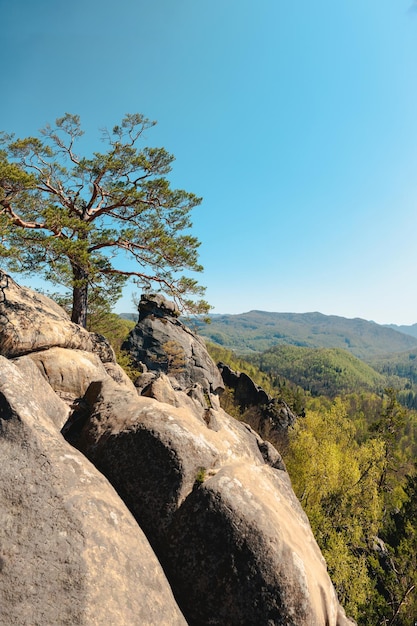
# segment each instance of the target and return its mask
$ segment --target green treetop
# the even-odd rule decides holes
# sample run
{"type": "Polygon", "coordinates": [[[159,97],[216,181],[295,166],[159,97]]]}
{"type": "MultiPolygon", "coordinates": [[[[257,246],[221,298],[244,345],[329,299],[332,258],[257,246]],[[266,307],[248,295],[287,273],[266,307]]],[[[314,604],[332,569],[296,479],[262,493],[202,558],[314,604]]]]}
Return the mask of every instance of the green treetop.
{"type": "Polygon", "coordinates": [[[203,295],[204,289],[193,279],[181,274],[185,271],[202,271],[197,252],[200,242],[190,234],[190,211],[202,201],[195,195],[182,190],[172,190],[167,179],[174,157],[162,148],[140,147],[144,132],[155,124],[139,114],[129,114],[111,131],[103,130],[104,152],[96,152],[89,158],[80,156],[75,147],[82,134],[79,116],[67,114],[56,120],[55,127],[47,126],[40,131],[40,136],[17,139],[4,133],[0,135],[0,255],[6,269],[30,275],[37,273],[57,284],[62,284],[72,290],[72,321],[86,327],[89,291],[98,289],[104,294],[118,292],[130,277],[144,290],[157,289],[169,294],[183,310],[200,313],[208,311],[207,302],[192,298],[203,295]],[[128,264],[119,263],[124,254],[129,260],[128,264]]]}

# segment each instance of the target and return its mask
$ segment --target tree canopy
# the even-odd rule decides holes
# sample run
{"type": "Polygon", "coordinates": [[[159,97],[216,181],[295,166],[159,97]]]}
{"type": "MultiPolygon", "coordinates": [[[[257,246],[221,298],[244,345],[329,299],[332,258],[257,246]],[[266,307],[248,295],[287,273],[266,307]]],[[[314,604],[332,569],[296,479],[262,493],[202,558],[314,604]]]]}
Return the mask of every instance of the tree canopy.
{"type": "Polygon", "coordinates": [[[79,116],[68,113],[56,120],[54,127],[47,125],[38,136],[19,139],[5,133],[0,134],[0,257],[5,269],[29,275],[39,274],[56,284],[61,284],[72,290],[72,321],[86,327],[89,291],[94,290],[115,297],[130,278],[142,289],[162,291],[174,298],[181,310],[197,313],[207,312],[209,306],[202,298],[205,289],[184,272],[201,272],[203,268],[198,262],[199,241],[191,233],[191,210],[201,203],[201,198],[183,190],[172,189],[168,177],[174,157],[163,148],[142,147],[144,133],[155,124],[140,114],[128,114],[110,131],[106,129],[101,132],[105,150],[88,157],[79,155],[77,147],[83,134],[79,116]]]}

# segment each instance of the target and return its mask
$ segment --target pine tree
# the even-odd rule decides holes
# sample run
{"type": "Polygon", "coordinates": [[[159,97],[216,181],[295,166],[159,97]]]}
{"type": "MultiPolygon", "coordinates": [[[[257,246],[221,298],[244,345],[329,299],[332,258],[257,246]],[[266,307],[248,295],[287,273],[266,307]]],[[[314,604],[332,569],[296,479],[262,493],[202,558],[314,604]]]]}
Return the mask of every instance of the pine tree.
{"type": "Polygon", "coordinates": [[[198,240],[188,232],[191,227],[190,211],[202,201],[192,193],[171,189],[168,179],[174,157],[163,148],[140,147],[144,133],[155,124],[139,114],[127,114],[112,131],[104,130],[102,136],[107,150],[80,157],[75,148],[83,134],[78,116],[67,114],[56,120],[55,127],[46,126],[37,137],[17,139],[2,132],[0,138],[0,256],[6,269],[30,275],[37,273],[57,284],[63,284],[72,289],[72,320],[85,327],[87,322],[89,289],[99,289],[104,293],[120,289],[129,278],[146,290],[158,289],[172,296],[181,309],[191,312],[207,312],[208,306],[204,300],[193,301],[192,296],[203,296],[204,290],[194,279],[181,273],[191,271],[203,271],[198,262],[198,240]],[[128,270],[121,260],[122,255],[129,260],[128,270]]]}

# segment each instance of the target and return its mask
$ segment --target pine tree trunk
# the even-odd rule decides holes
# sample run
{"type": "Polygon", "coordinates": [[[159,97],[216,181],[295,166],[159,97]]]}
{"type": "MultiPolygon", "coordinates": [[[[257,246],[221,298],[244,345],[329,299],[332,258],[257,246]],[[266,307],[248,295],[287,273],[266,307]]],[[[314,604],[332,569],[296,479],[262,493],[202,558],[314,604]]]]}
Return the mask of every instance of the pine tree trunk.
{"type": "Polygon", "coordinates": [[[86,328],[87,324],[88,297],[88,275],[85,269],[76,265],[72,265],[74,282],[71,321],[85,328],[86,328]]]}

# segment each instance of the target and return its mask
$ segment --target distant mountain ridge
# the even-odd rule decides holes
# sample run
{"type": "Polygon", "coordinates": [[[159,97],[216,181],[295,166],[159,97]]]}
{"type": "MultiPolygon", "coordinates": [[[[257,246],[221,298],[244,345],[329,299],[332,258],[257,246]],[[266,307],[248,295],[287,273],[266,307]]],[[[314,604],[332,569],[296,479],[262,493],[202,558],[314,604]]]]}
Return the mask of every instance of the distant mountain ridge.
{"type": "Polygon", "coordinates": [[[402,333],[410,335],[417,338],[417,323],[410,325],[403,325],[389,324],[383,326],[385,326],[392,329],[402,333]]]}
{"type": "Polygon", "coordinates": [[[254,310],[246,313],[231,315],[212,315],[210,324],[206,324],[201,320],[193,320],[200,335],[212,342],[241,354],[257,352],[262,352],[274,346],[283,345],[290,345],[314,348],[341,348],[364,360],[383,355],[411,350],[417,347],[417,336],[397,330],[394,328],[359,318],[351,319],[333,315],[325,315],[319,312],[301,313],[283,313],[254,310]]]}

